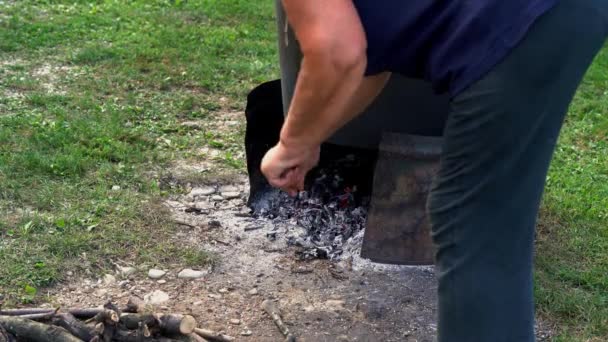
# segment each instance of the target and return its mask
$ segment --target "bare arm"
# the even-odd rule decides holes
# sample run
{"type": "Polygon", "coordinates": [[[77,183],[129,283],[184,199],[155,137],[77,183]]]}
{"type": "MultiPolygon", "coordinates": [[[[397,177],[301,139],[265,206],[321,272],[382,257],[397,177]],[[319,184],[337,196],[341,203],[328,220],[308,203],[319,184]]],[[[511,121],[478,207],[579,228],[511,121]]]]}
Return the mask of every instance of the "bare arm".
{"type": "Polygon", "coordinates": [[[303,58],[293,98],[281,136],[282,143],[289,145],[318,145],[331,136],[334,132],[361,112],[377,94],[386,80],[386,75],[364,78],[366,63],[366,39],[360,20],[351,0],[283,0],[287,16],[299,41],[303,54],[303,58]]]}
{"type": "Polygon", "coordinates": [[[358,15],[351,0],[283,0],[287,16],[299,41],[303,54],[303,58],[294,93],[285,123],[282,129],[279,143],[268,152],[262,163],[262,171],[272,185],[294,194],[303,188],[305,175],[318,161],[320,144],[328,138],[336,131],[359,114],[369,105],[382,89],[389,77],[388,73],[367,77],[363,77],[366,66],[366,45],[365,34],[358,15]]]}

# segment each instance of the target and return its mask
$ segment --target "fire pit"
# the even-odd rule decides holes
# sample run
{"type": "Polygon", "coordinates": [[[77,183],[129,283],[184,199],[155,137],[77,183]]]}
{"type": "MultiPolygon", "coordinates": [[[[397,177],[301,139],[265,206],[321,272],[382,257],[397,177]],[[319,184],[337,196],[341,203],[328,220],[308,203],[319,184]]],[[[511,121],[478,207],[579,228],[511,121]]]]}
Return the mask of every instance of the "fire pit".
{"type": "Polygon", "coordinates": [[[262,84],[249,94],[247,104],[246,154],[251,189],[248,203],[255,215],[275,220],[291,220],[308,232],[306,239],[292,239],[291,243],[303,247],[302,258],[337,258],[341,254],[343,243],[364,229],[371,221],[370,234],[365,234],[364,250],[367,257],[379,262],[414,264],[432,263],[433,247],[430,241],[429,226],[424,210],[430,182],[437,165],[440,141],[448,112],[448,97],[435,95],[427,82],[394,75],[378,98],[365,112],[337,132],[322,146],[320,164],[307,177],[306,190],[296,198],[290,198],[286,195],[270,188],[260,171],[260,164],[265,152],[278,142],[279,134],[293,94],[302,56],[295,36],[288,23],[280,1],[276,1],[279,38],[279,51],[282,79],[262,84]],[[376,160],[385,179],[374,179],[376,160]],[[386,188],[391,184],[401,184],[401,188],[386,188]],[[402,146],[394,142],[409,142],[402,146]],[[378,197],[380,205],[373,205],[378,197]],[[393,215],[403,208],[401,215],[393,215]],[[405,246],[412,251],[405,251],[401,246],[405,246]],[[372,213],[368,222],[368,211],[372,213]],[[427,173],[425,177],[416,176],[427,173]]]}

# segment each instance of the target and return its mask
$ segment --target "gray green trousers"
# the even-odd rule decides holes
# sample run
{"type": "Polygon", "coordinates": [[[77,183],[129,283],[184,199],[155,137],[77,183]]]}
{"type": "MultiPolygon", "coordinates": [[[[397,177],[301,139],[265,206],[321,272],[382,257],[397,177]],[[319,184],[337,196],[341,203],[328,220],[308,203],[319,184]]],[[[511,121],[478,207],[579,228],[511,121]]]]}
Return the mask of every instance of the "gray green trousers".
{"type": "Polygon", "coordinates": [[[574,94],[589,65],[603,44],[608,33],[608,0],[561,0],[559,4],[538,20],[524,39],[505,59],[483,78],[453,98],[446,128],[440,170],[428,202],[433,238],[438,248],[437,261],[439,305],[438,332],[440,342],[471,342],[534,341],[533,260],[535,225],[549,165],[564,118],[574,94]]]}

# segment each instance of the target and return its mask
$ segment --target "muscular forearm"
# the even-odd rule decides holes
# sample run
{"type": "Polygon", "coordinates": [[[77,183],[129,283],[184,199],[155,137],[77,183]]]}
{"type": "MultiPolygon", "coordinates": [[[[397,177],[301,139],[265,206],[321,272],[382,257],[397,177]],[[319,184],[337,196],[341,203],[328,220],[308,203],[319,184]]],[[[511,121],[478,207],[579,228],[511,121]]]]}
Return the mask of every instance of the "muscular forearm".
{"type": "Polygon", "coordinates": [[[284,143],[293,144],[316,145],[324,141],[336,130],[358,113],[352,113],[349,105],[364,79],[365,59],[343,68],[337,68],[331,63],[331,59],[320,56],[305,56],[302,63],[293,98],[284,127],[281,133],[281,138],[284,143]]]}
{"type": "Polygon", "coordinates": [[[283,0],[287,16],[294,29],[303,53],[303,59],[294,94],[281,135],[281,142],[293,146],[313,146],[318,145],[328,138],[338,129],[362,111],[363,107],[370,103],[378,92],[379,84],[383,85],[386,75],[368,78],[363,76],[366,66],[366,47],[365,34],[359,18],[351,0],[283,0]]]}

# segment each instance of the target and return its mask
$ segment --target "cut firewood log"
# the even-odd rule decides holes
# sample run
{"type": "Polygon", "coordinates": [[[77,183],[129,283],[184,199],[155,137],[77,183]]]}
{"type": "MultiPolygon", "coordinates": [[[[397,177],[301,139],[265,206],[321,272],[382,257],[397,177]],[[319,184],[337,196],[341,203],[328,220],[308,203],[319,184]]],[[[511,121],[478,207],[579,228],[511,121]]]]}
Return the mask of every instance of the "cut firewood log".
{"type": "Polygon", "coordinates": [[[100,323],[104,323],[104,327],[102,337],[102,342],[111,342],[117,332],[117,325],[119,321],[119,317],[118,313],[112,310],[105,309],[100,312],[91,319],[90,320],[100,323]]]}
{"type": "Polygon", "coordinates": [[[104,333],[105,327],[104,323],[96,323],[94,327],[94,330],[97,335],[102,335],[104,333]]]}
{"type": "Polygon", "coordinates": [[[120,317],[120,323],[128,329],[138,329],[139,323],[143,323],[150,327],[155,327],[160,325],[155,315],[151,314],[124,313],[120,317]]]}
{"type": "Polygon", "coordinates": [[[90,341],[93,337],[97,335],[95,328],[87,325],[83,322],[75,318],[72,314],[68,313],[61,313],[55,315],[52,320],[52,323],[65,329],[73,335],[85,341],[90,341]]]}
{"type": "Polygon", "coordinates": [[[96,314],[92,319],[92,321],[105,324],[116,325],[120,320],[118,313],[112,310],[110,310],[104,309],[96,314]]]}
{"type": "Polygon", "coordinates": [[[200,336],[206,339],[211,341],[224,342],[231,342],[235,340],[235,338],[231,336],[227,335],[207,329],[195,328],[194,332],[200,336]]]}
{"type": "Polygon", "coordinates": [[[107,310],[110,310],[115,311],[119,317],[121,313],[121,309],[119,309],[115,304],[110,301],[109,301],[105,303],[103,307],[107,310]]]}
{"type": "Polygon", "coordinates": [[[157,317],[160,324],[161,333],[169,335],[178,334],[186,335],[190,334],[195,331],[196,325],[196,321],[193,317],[189,315],[171,314],[162,314],[157,317]]]}
{"type": "Polygon", "coordinates": [[[7,332],[13,334],[19,340],[23,340],[37,342],[44,342],[48,341],[61,342],[82,342],[82,340],[72,335],[63,328],[51,325],[44,324],[27,319],[11,316],[0,316],[0,325],[2,325],[7,332]]]}
{"type": "Polygon", "coordinates": [[[149,338],[151,335],[151,333],[148,327],[145,323],[141,322],[139,322],[139,325],[137,330],[137,334],[142,340],[145,338],[149,338]]]}

